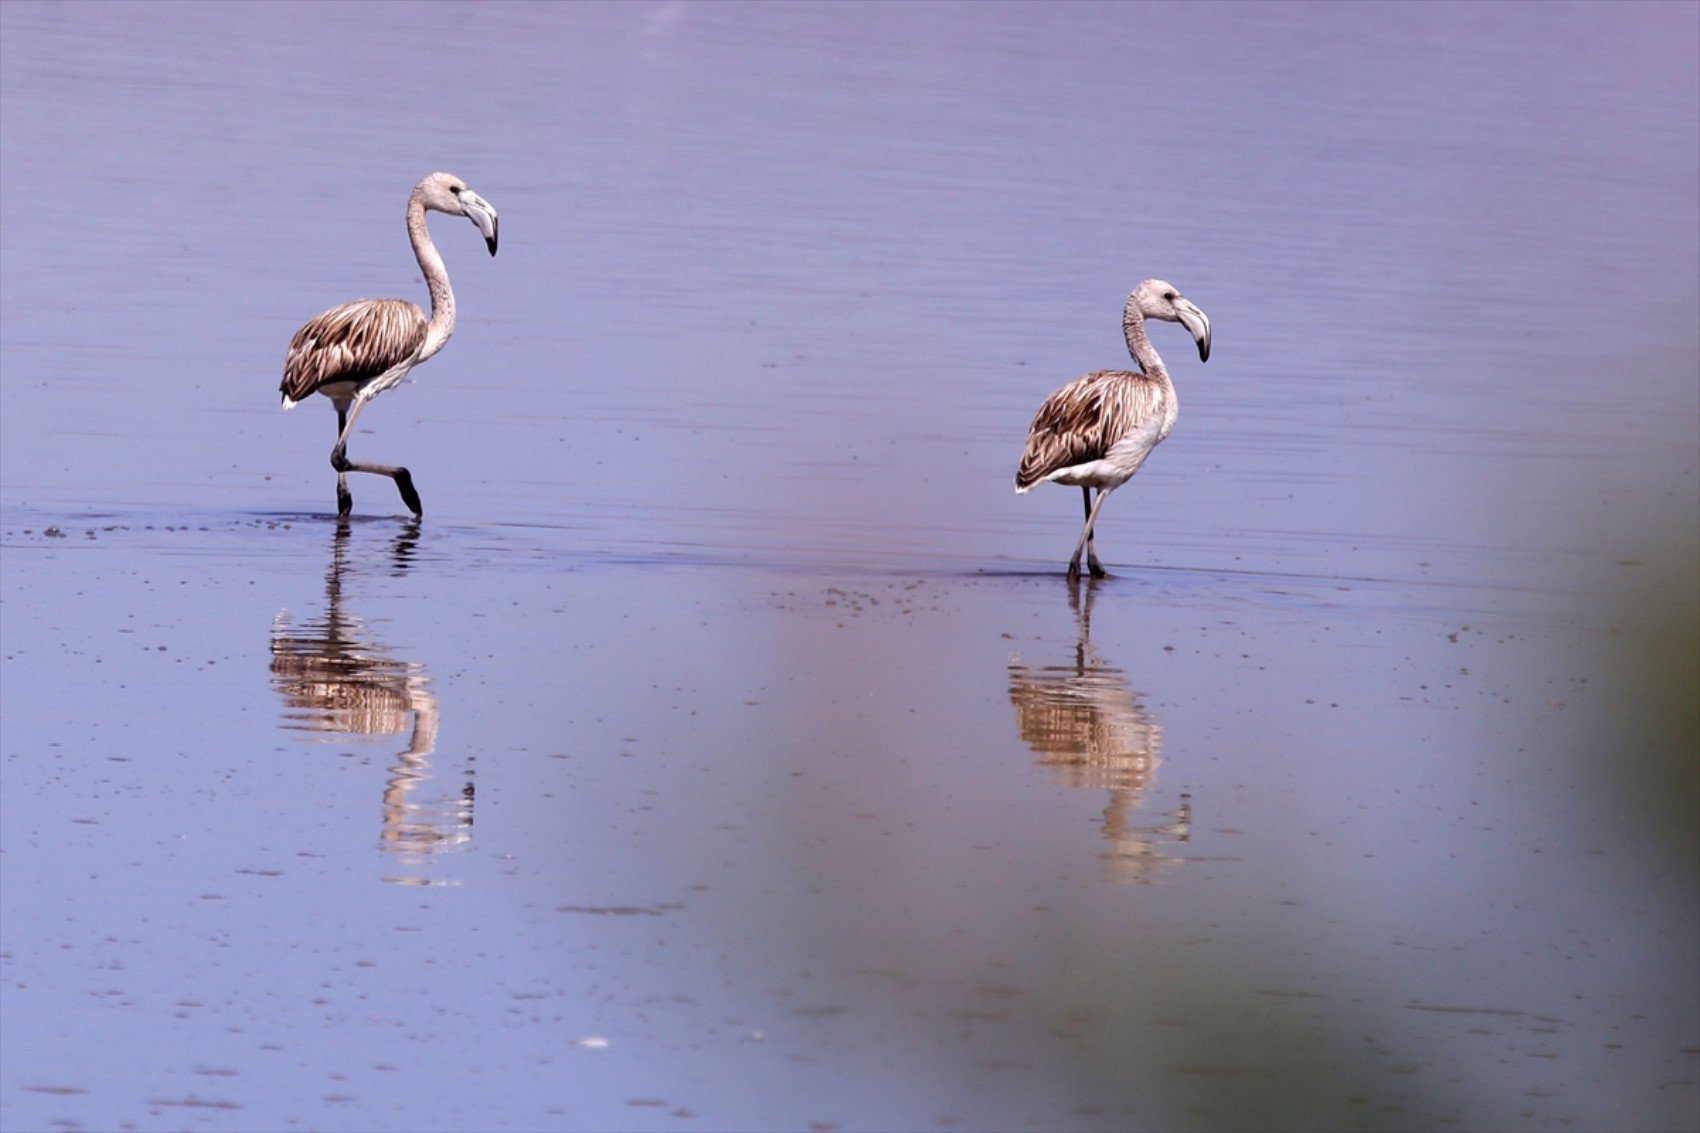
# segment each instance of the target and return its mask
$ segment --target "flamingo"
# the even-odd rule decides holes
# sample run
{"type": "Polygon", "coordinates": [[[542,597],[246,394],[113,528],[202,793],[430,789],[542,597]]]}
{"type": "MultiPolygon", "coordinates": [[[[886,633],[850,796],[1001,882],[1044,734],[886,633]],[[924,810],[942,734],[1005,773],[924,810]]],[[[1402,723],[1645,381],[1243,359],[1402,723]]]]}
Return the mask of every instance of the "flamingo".
{"type": "Polygon", "coordinates": [[[1044,400],[1032,423],[1014,482],[1018,495],[1045,481],[1082,487],[1085,524],[1068,568],[1068,579],[1078,581],[1083,550],[1093,577],[1106,576],[1095,550],[1094,526],[1100,508],[1111,493],[1137,473],[1149,454],[1171,431],[1179,414],[1175,389],[1167,369],[1145,333],[1146,318],[1182,323],[1195,339],[1201,361],[1208,361],[1211,329],[1207,315],[1165,281],[1148,278],[1131,293],[1124,308],[1123,325],[1129,351],[1140,371],[1093,371],[1063,386],[1044,400]]]}
{"type": "Polygon", "coordinates": [[[497,211],[454,174],[434,172],[413,188],[405,214],[410,241],[431,296],[429,320],[417,304],[400,299],[363,299],[339,305],[311,319],[296,332],[290,344],[280,388],[283,409],[290,409],[315,392],[330,398],[338,413],[338,437],[329,459],[338,474],[338,516],[347,517],[353,507],[346,474],[354,470],[392,477],[405,504],[417,516],[423,515],[421,501],[406,467],[354,462],[346,456],[347,441],[360,412],[374,396],[400,383],[414,366],[431,358],[443,347],[455,329],[455,303],[445,266],[428,232],[424,212],[431,210],[469,218],[482,234],[492,257],[497,251],[497,211]]]}

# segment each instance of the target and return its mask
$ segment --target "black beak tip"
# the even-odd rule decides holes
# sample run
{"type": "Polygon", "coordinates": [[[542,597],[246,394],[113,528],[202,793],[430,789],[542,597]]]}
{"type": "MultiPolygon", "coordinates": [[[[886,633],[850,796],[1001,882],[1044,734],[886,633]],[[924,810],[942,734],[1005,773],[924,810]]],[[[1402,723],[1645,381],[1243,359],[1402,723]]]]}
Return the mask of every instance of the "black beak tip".
{"type": "Polygon", "coordinates": [[[487,238],[487,245],[489,252],[492,257],[496,256],[498,243],[495,236],[487,238]]]}
{"type": "Polygon", "coordinates": [[[1201,362],[1207,362],[1209,357],[1210,349],[1208,341],[1204,341],[1199,344],[1199,352],[1201,362]]]}

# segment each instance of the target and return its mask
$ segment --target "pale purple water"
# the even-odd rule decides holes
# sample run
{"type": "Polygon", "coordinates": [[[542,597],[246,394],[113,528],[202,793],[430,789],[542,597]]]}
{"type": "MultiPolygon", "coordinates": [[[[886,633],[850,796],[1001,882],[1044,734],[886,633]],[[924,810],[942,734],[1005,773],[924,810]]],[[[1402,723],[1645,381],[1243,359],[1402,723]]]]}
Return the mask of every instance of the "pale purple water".
{"type": "Polygon", "coordinates": [[[44,5],[0,5],[0,772],[0,1125],[31,1128],[1687,1128],[1700,1116],[1692,735],[1700,456],[1700,16],[1694,6],[44,5]],[[424,297],[400,221],[407,189],[431,169],[452,169],[502,210],[502,253],[492,261],[464,220],[434,218],[462,312],[449,348],[369,409],[351,453],[413,466],[428,512],[415,529],[386,482],[355,478],[356,522],[336,528],[330,406],[275,407],[284,345],[305,317],[358,295],[424,297]],[[1023,431],[1042,396],[1080,371],[1126,364],[1117,323],[1125,292],[1151,274],[1174,281],[1215,323],[1207,366],[1177,327],[1153,330],[1181,390],[1180,425],[1103,517],[1099,548],[1118,576],[1072,599],[1060,576],[1079,524],[1073,490],[1010,491],[1023,431]]]}

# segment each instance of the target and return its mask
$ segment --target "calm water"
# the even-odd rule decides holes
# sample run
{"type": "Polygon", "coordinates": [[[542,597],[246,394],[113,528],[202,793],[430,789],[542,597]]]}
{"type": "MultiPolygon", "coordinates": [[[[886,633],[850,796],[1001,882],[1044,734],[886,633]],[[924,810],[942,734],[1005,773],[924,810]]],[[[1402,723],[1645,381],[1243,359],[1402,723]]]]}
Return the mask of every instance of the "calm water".
{"type": "Polygon", "coordinates": [[[1700,472],[1700,10],[1692,6],[46,5],[0,5],[0,708],[0,1123],[6,1128],[1692,1128],[1700,1119],[1695,730],[1700,472]],[[492,261],[464,220],[433,220],[461,308],[454,342],[363,416],[351,455],[411,465],[428,513],[413,525],[385,481],[355,477],[355,522],[335,524],[329,405],[275,406],[284,345],[305,317],[359,295],[425,297],[400,219],[409,186],[431,169],[454,170],[502,211],[502,253],[492,261]],[[1010,491],[1023,434],[1041,397],[1083,370],[1124,365],[1120,303],[1144,276],[1173,280],[1215,324],[1207,366],[1178,327],[1153,328],[1181,391],[1180,425],[1099,523],[1111,580],[1070,592],[1060,575],[1080,522],[1073,490],[1010,491]]]}

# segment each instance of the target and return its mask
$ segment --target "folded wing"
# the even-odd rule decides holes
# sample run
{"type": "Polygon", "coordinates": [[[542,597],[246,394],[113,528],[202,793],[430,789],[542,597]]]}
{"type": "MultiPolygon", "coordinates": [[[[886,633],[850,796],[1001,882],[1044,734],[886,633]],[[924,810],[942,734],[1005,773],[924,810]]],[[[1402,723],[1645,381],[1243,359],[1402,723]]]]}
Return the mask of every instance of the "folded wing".
{"type": "Polygon", "coordinates": [[[326,385],[338,383],[365,383],[417,358],[427,334],[427,317],[417,304],[398,299],[372,299],[350,302],[326,311],[303,325],[293,338],[287,356],[280,389],[284,406],[291,406],[326,385]]]}

